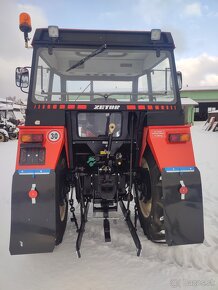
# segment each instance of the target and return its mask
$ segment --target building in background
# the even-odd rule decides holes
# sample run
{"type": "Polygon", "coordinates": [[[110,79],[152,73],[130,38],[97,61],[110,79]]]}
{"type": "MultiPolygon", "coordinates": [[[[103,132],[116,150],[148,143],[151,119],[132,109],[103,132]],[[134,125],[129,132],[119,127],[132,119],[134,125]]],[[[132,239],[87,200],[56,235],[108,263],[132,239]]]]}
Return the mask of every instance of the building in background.
{"type": "Polygon", "coordinates": [[[195,88],[187,87],[181,90],[181,97],[184,98],[189,98],[197,102],[199,104],[198,105],[195,109],[195,120],[207,120],[208,116],[208,112],[218,110],[218,86],[214,87],[210,86],[212,87],[201,87],[195,88]]]}
{"type": "Polygon", "coordinates": [[[189,98],[183,97],[185,98],[181,98],[181,101],[182,107],[184,111],[185,120],[185,124],[189,124],[192,125],[194,124],[194,120],[195,110],[198,106],[198,103],[195,101],[189,98]]]}

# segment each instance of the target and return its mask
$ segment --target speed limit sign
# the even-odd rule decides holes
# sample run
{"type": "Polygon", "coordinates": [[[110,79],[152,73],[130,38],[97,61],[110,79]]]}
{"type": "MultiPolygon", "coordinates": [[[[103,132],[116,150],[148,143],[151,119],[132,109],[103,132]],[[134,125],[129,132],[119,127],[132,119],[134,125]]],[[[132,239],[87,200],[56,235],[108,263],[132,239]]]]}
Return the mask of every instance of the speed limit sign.
{"type": "Polygon", "coordinates": [[[55,142],[59,140],[60,138],[60,133],[57,131],[51,131],[48,136],[48,139],[53,142],[55,142]]]}

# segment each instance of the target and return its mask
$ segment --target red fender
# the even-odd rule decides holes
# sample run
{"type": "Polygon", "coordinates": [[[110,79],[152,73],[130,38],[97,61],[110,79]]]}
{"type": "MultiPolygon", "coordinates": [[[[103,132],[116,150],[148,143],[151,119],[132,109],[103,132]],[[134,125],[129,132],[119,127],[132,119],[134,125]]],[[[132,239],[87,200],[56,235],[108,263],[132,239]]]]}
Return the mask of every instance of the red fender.
{"type": "MultiPolygon", "coordinates": [[[[58,161],[66,140],[66,135],[65,128],[62,126],[28,126],[20,126],[17,154],[16,166],[16,170],[29,169],[55,169],[58,161]],[[45,164],[35,165],[21,165],[19,164],[20,156],[21,138],[23,134],[43,134],[43,140],[42,145],[45,149],[46,150],[45,157],[45,164]],[[59,136],[57,140],[51,140],[51,138],[49,138],[49,134],[53,131],[59,132],[59,136]]],[[[68,152],[66,151],[67,156],[68,156],[68,152]]],[[[67,149],[67,146],[64,147],[67,149]]]]}
{"type": "Polygon", "coordinates": [[[193,149],[191,137],[189,141],[180,143],[170,143],[168,138],[169,134],[183,133],[184,134],[190,134],[190,126],[150,126],[144,128],[140,158],[140,162],[139,165],[141,165],[142,158],[147,145],[149,146],[151,150],[157,164],[161,172],[163,168],[170,167],[178,167],[195,166],[195,162],[193,149]]]}

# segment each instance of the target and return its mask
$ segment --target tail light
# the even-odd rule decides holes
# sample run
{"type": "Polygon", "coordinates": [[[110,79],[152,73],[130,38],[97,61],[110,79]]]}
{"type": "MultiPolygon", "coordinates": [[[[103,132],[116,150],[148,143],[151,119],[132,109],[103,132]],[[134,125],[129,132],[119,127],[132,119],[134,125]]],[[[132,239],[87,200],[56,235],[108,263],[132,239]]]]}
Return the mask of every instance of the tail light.
{"type": "Polygon", "coordinates": [[[24,143],[42,143],[43,141],[43,134],[24,134],[22,135],[21,136],[21,142],[24,143]]]}
{"type": "Polygon", "coordinates": [[[190,141],[191,137],[189,133],[173,133],[175,134],[170,134],[168,135],[168,139],[169,143],[184,143],[190,141]]]}
{"type": "Polygon", "coordinates": [[[22,165],[41,165],[45,164],[45,152],[46,154],[45,148],[41,147],[37,148],[28,147],[24,148],[20,148],[20,155],[19,164],[22,165]]]}
{"type": "Polygon", "coordinates": [[[21,140],[20,149],[20,155],[19,164],[22,165],[41,165],[45,164],[45,149],[43,146],[43,138],[44,138],[43,134],[22,134],[20,140],[21,140]]]}

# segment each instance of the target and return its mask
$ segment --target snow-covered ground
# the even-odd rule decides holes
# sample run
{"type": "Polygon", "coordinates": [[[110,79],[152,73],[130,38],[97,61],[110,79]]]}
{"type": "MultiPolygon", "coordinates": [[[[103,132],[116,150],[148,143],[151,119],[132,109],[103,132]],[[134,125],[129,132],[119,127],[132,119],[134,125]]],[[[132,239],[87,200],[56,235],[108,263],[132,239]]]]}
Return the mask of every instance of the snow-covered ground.
{"type": "Polygon", "coordinates": [[[142,256],[137,258],[134,244],[120,212],[118,215],[120,219],[111,221],[111,243],[104,243],[102,220],[90,218],[86,226],[86,231],[84,235],[81,252],[82,258],[78,259],[75,250],[76,233],[74,225],[68,222],[63,242],[53,253],[18,256],[10,256],[9,252],[10,214],[10,200],[11,180],[14,169],[16,153],[16,141],[11,141],[7,143],[0,143],[0,178],[1,182],[0,197],[0,286],[0,290],[57,290],[73,289],[84,290],[100,290],[115,289],[136,290],[177,289],[218,289],[218,132],[206,132],[202,130],[203,123],[197,123],[192,129],[193,142],[197,164],[201,172],[203,188],[204,202],[205,242],[200,245],[194,245],[171,247],[164,245],[154,244],[147,240],[140,229],[138,230],[143,248],[142,256]]]}

